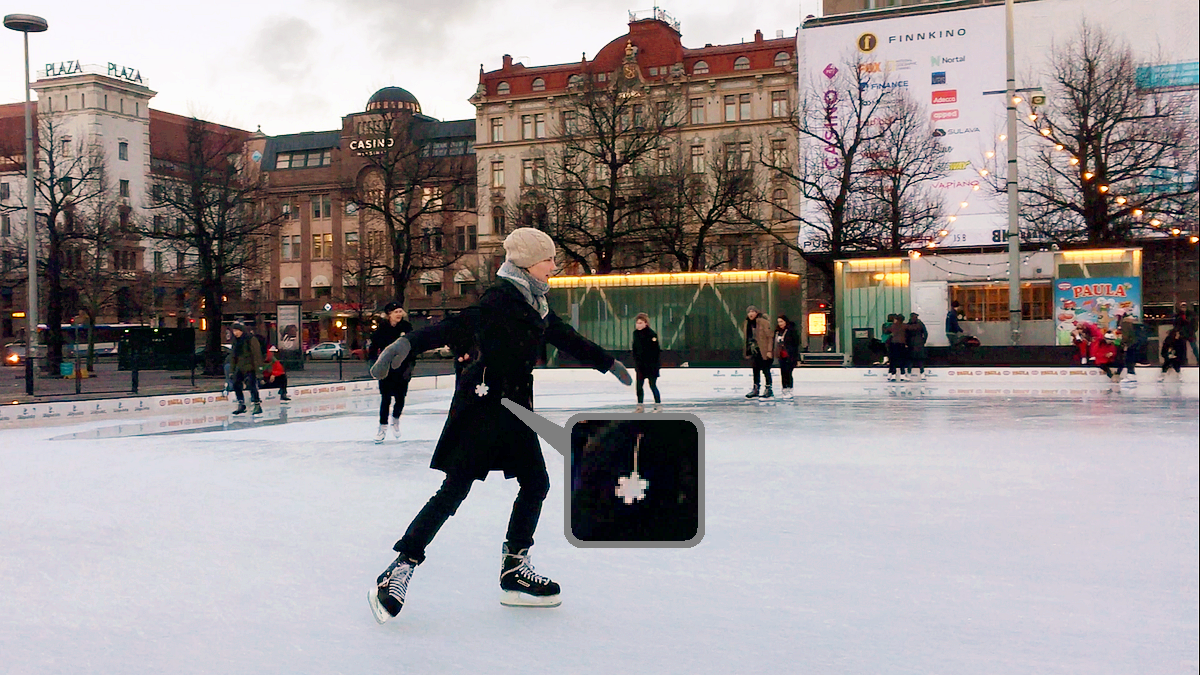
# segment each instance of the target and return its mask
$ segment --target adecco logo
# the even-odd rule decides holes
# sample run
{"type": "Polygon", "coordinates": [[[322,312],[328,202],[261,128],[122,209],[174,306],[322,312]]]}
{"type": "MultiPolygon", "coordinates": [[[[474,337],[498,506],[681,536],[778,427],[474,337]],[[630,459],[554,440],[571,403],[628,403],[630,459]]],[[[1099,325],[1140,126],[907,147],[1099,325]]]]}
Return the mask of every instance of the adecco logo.
{"type": "Polygon", "coordinates": [[[1057,289],[1063,291],[1069,291],[1072,287],[1071,282],[1062,281],[1057,285],[1057,289]]]}
{"type": "Polygon", "coordinates": [[[942,90],[932,92],[931,103],[935,105],[957,103],[957,94],[956,90],[942,90]]]}
{"type": "Polygon", "coordinates": [[[938,121],[950,119],[957,119],[959,116],[959,111],[956,109],[950,109],[948,110],[939,110],[932,113],[932,118],[934,121],[938,121]]]}

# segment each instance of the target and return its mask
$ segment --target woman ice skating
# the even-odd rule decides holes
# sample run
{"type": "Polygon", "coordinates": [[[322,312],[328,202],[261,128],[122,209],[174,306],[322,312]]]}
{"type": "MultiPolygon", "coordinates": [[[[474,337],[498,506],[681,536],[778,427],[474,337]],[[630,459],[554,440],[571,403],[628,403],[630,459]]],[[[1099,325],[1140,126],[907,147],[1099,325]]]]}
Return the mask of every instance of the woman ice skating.
{"type": "Polygon", "coordinates": [[[1174,369],[1177,378],[1181,372],[1181,366],[1185,365],[1188,342],[1186,338],[1178,328],[1172,328],[1162,343],[1160,351],[1161,363],[1161,370],[1160,381],[1165,381],[1169,369],[1174,369]]]}
{"type": "Polygon", "coordinates": [[[795,324],[785,315],[781,314],[776,318],[775,339],[775,350],[780,364],[782,394],[784,398],[791,398],[793,394],[793,372],[797,364],[799,356],[799,336],[795,324]]]}
{"type": "Polygon", "coordinates": [[[632,350],[635,362],[637,406],[636,412],[644,412],[644,384],[647,380],[654,399],[654,412],[661,411],[661,398],[656,383],[660,373],[660,360],[661,350],[657,335],[649,326],[649,315],[640,312],[636,317],[632,343],[632,350]]]}
{"type": "Polygon", "coordinates": [[[510,606],[556,606],[561,604],[559,584],[535,572],[528,557],[543,502],[549,490],[549,479],[537,435],[501,404],[503,398],[533,409],[533,372],[543,340],[602,372],[612,372],[626,387],[633,382],[624,366],[601,348],[578,334],[551,311],[547,303],[548,281],[555,268],[555,246],[547,234],[532,228],[517,228],[504,241],[507,258],[497,274],[498,280],[483,295],[478,304],[437,324],[413,332],[389,345],[372,368],[372,376],[380,378],[410,355],[448,344],[474,344],[479,351],[458,380],[445,425],[431,460],[431,467],[446,473],[444,481],[393,547],[399,556],[378,578],[368,597],[376,619],[381,623],[400,613],[413,572],[426,558],[426,549],[446,520],[454,514],[476,480],[484,480],[490,471],[502,470],[506,478],[517,478],[519,486],[502,548],[501,603],[510,606]]]}
{"type": "MultiPolygon", "coordinates": [[[[378,381],[381,398],[378,429],[374,439],[376,443],[381,443],[385,440],[388,427],[390,409],[390,424],[395,440],[401,436],[399,423],[415,361],[410,357],[398,367],[390,369],[383,378],[378,381]]],[[[383,309],[384,320],[371,336],[368,356],[369,360],[376,360],[382,350],[399,338],[412,331],[412,326],[406,319],[406,314],[399,303],[394,301],[386,304],[383,309]]]]}
{"type": "Polygon", "coordinates": [[[913,366],[919,369],[919,380],[926,381],[925,365],[926,357],[926,345],[928,338],[928,331],[925,325],[920,319],[918,313],[911,312],[906,326],[909,348],[907,370],[911,380],[913,366]]]}
{"type": "Polygon", "coordinates": [[[752,305],[747,308],[747,321],[745,325],[745,341],[744,356],[752,361],[753,375],[753,389],[747,394],[746,398],[760,398],[760,372],[765,380],[765,390],[762,394],[763,399],[773,397],[771,374],[773,339],[773,332],[767,317],[763,316],[757,307],[752,305]]]}

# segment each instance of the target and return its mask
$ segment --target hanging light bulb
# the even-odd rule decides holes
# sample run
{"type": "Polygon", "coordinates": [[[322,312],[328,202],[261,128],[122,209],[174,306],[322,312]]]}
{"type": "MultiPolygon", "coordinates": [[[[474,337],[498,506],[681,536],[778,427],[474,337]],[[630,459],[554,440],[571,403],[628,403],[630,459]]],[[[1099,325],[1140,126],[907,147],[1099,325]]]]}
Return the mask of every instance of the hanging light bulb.
{"type": "Polygon", "coordinates": [[[1174,228],[1170,231],[1173,236],[1177,236],[1181,234],[1181,230],[1178,228],[1174,228]]]}
{"type": "Polygon", "coordinates": [[[943,229],[938,232],[939,236],[943,237],[948,236],[949,233],[947,229],[943,229]]]}
{"type": "Polygon", "coordinates": [[[978,191],[980,188],[981,187],[977,184],[976,184],[972,186],[972,190],[974,191],[978,191]]]}
{"type": "Polygon", "coordinates": [[[1037,118],[1037,114],[1035,113],[1030,113],[1028,117],[1031,121],[1035,121],[1037,118]]]}
{"type": "Polygon", "coordinates": [[[1006,134],[1000,134],[998,138],[1002,141],[1007,139],[1005,138],[1007,138],[1006,134]]]}
{"type": "Polygon", "coordinates": [[[1071,157],[1070,161],[1068,162],[1072,165],[1078,165],[1080,160],[1076,157],[1071,157]]]}
{"type": "Polygon", "coordinates": [[[1107,193],[1109,190],[1109,186],[1105,185],[1101,185],[1098,189],[1101,193],[1107,193]]]}
{"type": "Polygon", "coordinates": [[[1134,209],[1131,214],[1135,216],[1136,217],[1140,217],[1143,213],[1144,212],[1140,209],[1134,209]]]}
{"type": "Polygon", "coordinates": [[[1089,180],[1094,177],[1094,173],[1092,172],[1084,172],[1083,175],[1084,180],[1089,180]]]}
{"type": "Polygon", "coordinates": [[[987,158],[991,158],[996,154],[992,151],[988,151],[984,154],[987,158]]]}
{"type": "Polygon", "coordinates": [[[920,258],[921,256],[921,252],[916,250],[912,250],[914,251],[910,251],[910,257],[914,259],[920,258]]]}
{"type": "Polygon", "coordinates": [[[1015,95],[1012,99],[1012,101],[1014,105],[1019,104],[1024,100],[1019,96],[1015,95]]]}
{"type": "Polygon", "coordinates": [[[988,170],[984,169],[979,170],[980,175],[985,177],[989,174],[988,170]]]}
{"type": "Polygon", "coordinates": [[[1200,242],[1200,238],[1196,235],[1193,235],[1189,237],[1189,242],[1195,244],[1199,242],[1200,242]]]}
{"type": "Polygon", "coordinates": [[[1161,221],[1156,218],[1154,218],[1149,221],[1151,225],[1156,227],[1162,224],[1161,221]]]}
{"type": "Polygon", "coordinates": [[[948,217],[949,222],[953,222],[956,221],[956,216],[952,215],[948,217]]]}
{"type": "Polygon", "coordinates": [[[1123,205],[1128,201],[1123,196],[1119,196],[1115,199],[1116,203],[1123,205]]]}
{"type": "Polygon", "coordinates": [[[1047,128],[1043,128],[1042,130],[1041,128],[1041,134],[1044,136],[1050,136],[1051,132],[1051,130],[1047,128]]]}
{"type": "Polygon", "coordinates": [[[962,202],[961,203],[961,208],[967,208],[969,205],[969,203],[965,201],[964,201],[962,202]]]}
{"type": "Polygon", "coordinates": [[[1064,150],[1064,145],[1062,144],[1056,144],[1055,149],[1056,147],[1056,150],[1060,151],[1064,150]]]}

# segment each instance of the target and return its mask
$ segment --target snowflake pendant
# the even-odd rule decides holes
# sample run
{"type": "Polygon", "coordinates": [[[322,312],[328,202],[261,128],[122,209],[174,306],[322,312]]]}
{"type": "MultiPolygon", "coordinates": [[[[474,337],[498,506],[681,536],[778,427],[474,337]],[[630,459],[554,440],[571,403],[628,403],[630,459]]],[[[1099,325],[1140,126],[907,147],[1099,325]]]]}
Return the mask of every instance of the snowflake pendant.
{"type": "Polygon", "coordinates": [[[648,481],[642,478],[635,470],[630,475],[620,477],[615,492],[616,496],[620,498],[628,505],[643,498],[648,487],[648,481]]]}
{"type": "Polygon", "coordinates": [[[484,397],[488,394],[489,388],[486,383],[481,383],[475,387],[475,393],[480,397],[484,397]]]}

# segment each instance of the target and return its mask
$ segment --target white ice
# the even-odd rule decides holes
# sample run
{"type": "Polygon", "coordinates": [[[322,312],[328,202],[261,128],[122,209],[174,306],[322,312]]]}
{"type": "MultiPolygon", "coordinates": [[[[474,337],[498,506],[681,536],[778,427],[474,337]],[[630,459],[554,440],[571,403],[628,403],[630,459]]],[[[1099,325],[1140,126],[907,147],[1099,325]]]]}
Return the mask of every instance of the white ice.
{"type": "MultiPolygon", "coordinates": [[[[563,458],[544,444],[552,485],[532,552],[536,569],[562,583],[564,602],[558,609],[509,609],[499,604],[499,551],[516,485],[496,474],[476,487],[430,547],[399,617],[379,627],[364,596],[392,557],[392,544],[444,477],[427,466],[448,402],[448,391],[414,391],[403,422],[404,440],[374,446],[374,402],[366,399],[322,417],[195,433],[115,437],[101,423],[0,431],[0,672],[10,675],[188,673],[630,673],[1026,674],[1197,673],[1198,664],[1198,410],[1194,387],[1142,385],[1137,394],[1090,386],[1062,395],[948,394],[940,387],[816,384],[799,386],[795,402],[755,403],[740,399],[741,385],[680,392],[667,373],[660,385],[669,410],[693,412],[705,422],[705,537],[692,549],[575,549],[564,538],[563,458]]],[[[632,411],[633,393],[605,377],[584,382],[538,384],[538,409],[559,424],[580,410],[632,411]]]]}

